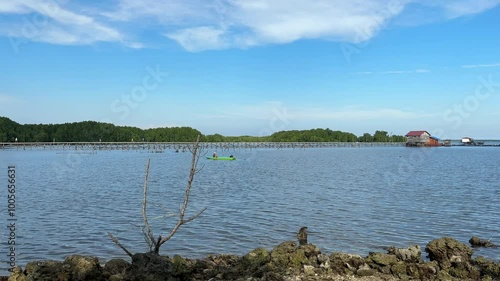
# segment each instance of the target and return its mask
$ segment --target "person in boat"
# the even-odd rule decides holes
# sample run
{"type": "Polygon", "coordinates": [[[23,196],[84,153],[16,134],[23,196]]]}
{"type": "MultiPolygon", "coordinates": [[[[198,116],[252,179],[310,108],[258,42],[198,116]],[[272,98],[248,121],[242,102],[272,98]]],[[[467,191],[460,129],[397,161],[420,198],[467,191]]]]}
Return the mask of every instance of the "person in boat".
{"type": "Polygon", "coordinates": [[[234,158],[234,156],[232,154],[228,157],[233,158],[234,158]]]}
{"type": "Polygon", "coordinates": [[[216,152],[214,150],[213,157],[213,158],[217,158],[218,157],[216,152]]]}

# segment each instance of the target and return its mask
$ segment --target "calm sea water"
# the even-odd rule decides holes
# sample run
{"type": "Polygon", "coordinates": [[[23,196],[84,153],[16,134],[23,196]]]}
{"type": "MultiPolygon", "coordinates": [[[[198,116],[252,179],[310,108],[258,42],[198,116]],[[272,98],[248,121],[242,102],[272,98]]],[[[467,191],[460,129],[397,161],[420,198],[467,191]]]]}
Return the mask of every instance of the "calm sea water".
{"type": "MultiPolygon", "coordinates": [[[[418,243],[422,248],[433,239],[449,235],[465,244],[474,234],[500,245],[500,147],[460,147],[424,149],[397,147],[254,150],[218,151],[219,156],[235,154],[237,161],[215,161],[200,159],[189,207],[189,216],[206,207],[206,211],[196,220],[182,227],[172,240],[163,245],[162,254],[170,255],[177,254],[194,258],[213,253],[243,254],[257,247],[271,248],[286,240],[295,240],[295,234],[300,227],[308,225],[310,242],[319,246],[324,253],[342,251],[366,256],[371,251],[382,251],[385,246],[404,247],[418,243]]],[[[88,151],[52,150],[24,151],[0,151],[0,181],[7,185],[7,165],[16,165],[17,186],[16,193],[16,252],[18,264],[24,266],[28,261],[49,259],[60,260],[71,254],[95,255],[103,261],[117,257],[128,258],[107,236],[107,232],[113,233],[133,252],[143,252],[147,250],[140,228],[142,192],[146,160],[151,158],[149,208],[156,234],[166,234],[175,221],[169,214],[178,212],[182,202],[191,157],[190,153],[148,153],[144,151],[98,151],[94,154],[88,151]]],[[[500,262],[500,249],[479,249],[474,253],[500,262]]],[[[2,209],[0,221],[7,225],[7,190],[3,189],[0,204],[2,209]]],[[[6,261],[8,229],[3,227],[0,248],[2,259],[6,261]]],[[[2,274],[10,266],[2,263],[2,274]]]]}

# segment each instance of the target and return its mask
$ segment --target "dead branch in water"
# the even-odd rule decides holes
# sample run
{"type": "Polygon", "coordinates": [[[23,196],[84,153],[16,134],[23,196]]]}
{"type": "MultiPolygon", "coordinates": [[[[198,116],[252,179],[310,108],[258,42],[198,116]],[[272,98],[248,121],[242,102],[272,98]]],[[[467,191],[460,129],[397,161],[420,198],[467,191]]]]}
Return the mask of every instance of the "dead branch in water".
{"type": "Polygon", "coordinates": [[[129,251],[121,244],[117,238],[113,236],[110,232],[108,232],[108,236],[110,236],[110,237],[114,243],[118,246],[124,251],[127,252],[125,253],[131,257],[134,255],[129,251]]]}
{"type": "MultiPolygon", "coordinates": [[[[175,225],[165,237],[160,234],[156,239],[154,235],[148,220],[147,209],[148,202],[147,198],[148,190],[148,183],[150,160],[148,159],[146,167],[143,189],[142,214],[144,224],[141,228],[146,242],[151,252],[158,254],[161,246],[166,242],[172,238],[182,225],[186,224],[199,217],[206,209],[205,208],[189,218],[185,218],[186,212],[188,207],[190,194],[194,178],[199,169],[197,168],[201,153],[199,142],[200,136],[198,136],[196,142],[190,151],[192,154],[191,166],[182,206],[179,212],[177,221],[175,225]]],[[[108,234],[111,238],[113,242],[123,250],[130,256],[132,255],[118,240],[118,239],[108,232],[108,234]]]]}

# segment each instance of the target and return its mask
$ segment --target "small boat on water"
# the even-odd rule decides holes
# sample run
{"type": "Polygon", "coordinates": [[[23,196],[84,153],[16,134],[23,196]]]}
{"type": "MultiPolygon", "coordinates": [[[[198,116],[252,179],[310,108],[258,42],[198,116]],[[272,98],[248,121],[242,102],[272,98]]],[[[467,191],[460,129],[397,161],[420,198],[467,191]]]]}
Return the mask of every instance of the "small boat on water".
{"type": "Polygon", "coordinates": [[[236,158],[234,157],[211,157],[207,156],[206,158],[210,160],[236,160],[236,158]]]}

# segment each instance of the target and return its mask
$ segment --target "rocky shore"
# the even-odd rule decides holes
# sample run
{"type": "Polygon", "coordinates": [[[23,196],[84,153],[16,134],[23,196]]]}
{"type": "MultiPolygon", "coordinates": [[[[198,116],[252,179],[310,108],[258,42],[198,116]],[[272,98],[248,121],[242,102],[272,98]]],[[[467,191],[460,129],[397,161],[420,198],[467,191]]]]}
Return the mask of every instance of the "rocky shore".
{"type": "Polygon", "coordinates": [[[24,270],[18,266],[7,280],[14,281],[37,280],[63,281],[106,280],[118,281],[141,280],[166,280],[170,281],[191,280],[217,281],[222,280],[250,281],[265,280],[271,281],[304,280],[361,280],[368,281],[383,280],[387,281],[396,280],[463,280],[500,281],[500,263],[487,260],[481,257],[472,258],[472,248],[452,238],[445,237],[429,242],[424,249],[430,261],[421,260],[421,247],[416,245],[406,248],[389,248],[386,253],[371,253],[365,257],[351,254],[335,252],[331,254],[323,254],[318,247],[312,244],[299,245],[292,241],[284,242],[269,251],[263,248],[256,249],[243,256],[229,255],[214,255],[201,259],[188,259],[178,256],[169,257],[146,253],[133,255],[131,262],[120,259],[113,259],[101,265],[97,258],[77,255],[69,256],[63,261],[40,261],[28,263],[24,270]]]}

